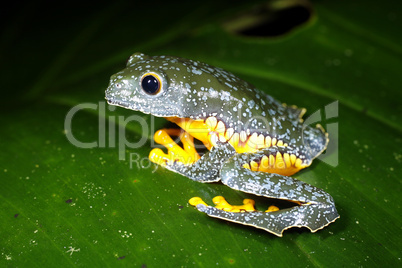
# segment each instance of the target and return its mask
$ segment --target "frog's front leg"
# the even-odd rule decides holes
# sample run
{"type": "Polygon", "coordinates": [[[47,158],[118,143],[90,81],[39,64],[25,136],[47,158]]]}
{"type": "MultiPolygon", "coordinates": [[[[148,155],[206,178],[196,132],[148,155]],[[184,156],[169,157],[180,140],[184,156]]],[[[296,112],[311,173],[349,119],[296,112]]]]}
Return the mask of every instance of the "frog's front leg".
{"type": "MultiPolygon", "coordinates": [[[[337,219],[339,217],[332,197],[323,190],[293,178],[273,173],[254,171],[243,167],[253,161],[255,163],[268,154],[272,154],[276,152],[276,148],[271,147],[255,154],[244,154],[236,155],[227,161],[223,166],[221,172],[221,182],[234,189],[248,193],[266,197],[292,201],[298,204],[294,207],[270,212],[250,211],[233,212],[224,210],[218,207],[207,206],[202,202],[198,202],[197,209],[213,217],[252,226],[263,229],[278,236],[282,236],[283,231],[292,227],[307,227],[313,232],[321,229],[337,219]]],[[[291,148],[281,148],[280,151],[291,151],[291,148]]]]}
{"type": "MultiPolygon", "coordinates": [[[[185,132],[181,132],[176,129],[164,129],[156,132],[154,136],[154,140],[167,148],[169,154],[165,154],[161,149],[157,148],[152,150],[149,157],[151,161],[167,168],[168,169],[183,175],[195,181],[206,183],[209,182],[215,182],[220,180],[219,173],[224,163],[235,154],[235,149],[228,143],[222,143],[218,142],[219,146],[212,147],[210,151],[207,152],[200,158],[194,147],[193,138],[185,132]],[[176,144],[176,142],[171,139],[170,135],[179,136],[183,146],[183,148],[176,144]]],[[[211,139],[217,140],[217,136],[211,139]]]]}

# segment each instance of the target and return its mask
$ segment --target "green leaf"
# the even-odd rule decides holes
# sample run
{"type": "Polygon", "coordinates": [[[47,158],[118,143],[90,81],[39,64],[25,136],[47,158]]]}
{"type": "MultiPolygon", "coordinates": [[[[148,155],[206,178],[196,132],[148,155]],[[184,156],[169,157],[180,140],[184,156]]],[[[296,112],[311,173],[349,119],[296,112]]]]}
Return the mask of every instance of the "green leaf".
{"type": "MultiPolygon", "coordinates": [[[[2,92],[3,99],[0,134],[2,144],[0,155],[0,267],[42,266],[81,267],[128,266],[240,266],[257,267],[271,265],[284,267],[399,266],[401,261],[401,212],[400,208],[402,147],[401,60],[400,9],[397,1],[359,1],[312,1],[312,17],[308,22],[283,35],[267,38],[246,37],[226,32],[223,21],[236,20],[236,14],[250,10],[255,5],[228,1],[204,1],[196,6],[192,1],[131,4],[125,2],[99,3],[95,6],[82,3],[81,7],[28,4],[6,7],[0,49],[2,92]],[[119,108],[113,109],[104,103],[104,93],[110,75],[123,68],[128,56],[138,51],[153,55],[169,54],[199,60],[227,69],[283,102],[307,108],[307,117],[321,115],[320,123],[329,131],[332,145],[323,158],[294,176],[329,192],[335,200],[341,218],[317,233],[295,228],[285,231],[283,238],[249,227],[210,218],[198,212],[187,203],[192,196],[200,196],[210,203],[214,196],[223,195],[232,203],[241,203],[242,198],[254,198],[219,184],[200,184],[150,163],[148,158],[154,131],[166,125],[166,120],[119,108]],[[131,143],[144,143],[140,148],[122,148],[123,136],[131,143]],[[94,145],[92,149],[77,147],[72,139],[94,145]],[[69,109],[87,103],[70,118],[69,109]],[[64,128],[70,119],[71,129],[64,128]]],[[[270,201],[257,197],[258,207],[265,207],[270,201]]]]}

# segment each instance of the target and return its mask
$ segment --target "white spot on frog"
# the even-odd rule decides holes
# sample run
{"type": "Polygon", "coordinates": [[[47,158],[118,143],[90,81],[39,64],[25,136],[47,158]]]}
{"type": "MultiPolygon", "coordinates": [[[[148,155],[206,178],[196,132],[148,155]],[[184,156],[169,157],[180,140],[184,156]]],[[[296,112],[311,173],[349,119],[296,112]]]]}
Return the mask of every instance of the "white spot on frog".
{"type": "Polygon", "coordinates": [[[202,71],[194,68],[192,69],[192,73],[193,73],[197,75],[201,75],[202,73],[202,71]]]}

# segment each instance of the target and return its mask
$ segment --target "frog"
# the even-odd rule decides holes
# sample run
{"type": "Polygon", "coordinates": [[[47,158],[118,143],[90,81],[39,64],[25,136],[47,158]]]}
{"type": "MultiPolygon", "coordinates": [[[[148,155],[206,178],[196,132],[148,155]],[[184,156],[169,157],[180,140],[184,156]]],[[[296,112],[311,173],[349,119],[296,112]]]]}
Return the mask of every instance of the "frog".
{"type": "Polygon", "coordinates": [[[292,207],[280,209],[272,205],[266,210],[256,210],[254,199],[243,199],[243,205],[230,205],[222,195],[212,199],[215,206],[208,205],[201,197],[192,197],[189,201],[196,209],[212,217],[262,229],[275,235],[281,237],[284,231],[293,227],[307,227],[312,233],[322,229],[340,217],[338,213],[332,196],[321,189],[292,177],[297,172],[311,165],[312,161],[326,150],[329,140],[328,134],[321,125],[311,126],[304,123],[302,118],[307,109],[284,104],[228,71],[198,61],[172,56],[151,56],[138,52],[130,56],[124,69],[111,76],[105,95],[108,104],[164,118],[178,126],[178,128],[164,128],[155,132],[154,141],[161,146],[151,150],[149,156],[150,161],[182,175],[194,181],[204,183],[213,183],[220,182],[232,189],[256,196],[289,201],[292,207]],[[203,147],[204,151],[199,149],[199,145],[203,147]]]}

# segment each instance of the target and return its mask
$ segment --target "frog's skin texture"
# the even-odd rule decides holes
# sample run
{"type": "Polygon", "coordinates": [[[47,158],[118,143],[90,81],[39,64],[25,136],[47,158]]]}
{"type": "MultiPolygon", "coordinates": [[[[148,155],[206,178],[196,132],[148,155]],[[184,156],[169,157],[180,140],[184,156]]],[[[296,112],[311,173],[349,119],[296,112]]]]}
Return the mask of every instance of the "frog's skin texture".
{"type": "Polygon", "coordinates": [[[118,106],[165,118],[177,124],[183,130],[173,129],[163,129],[156,132],[154,136],[155,141],[168,149],[167,155],[159,147],[150,151],[150,160],[198,182],[215,182],[220,181],[233,189],[260,196],[293,201],[296,206],[280,210],[272,205],[267,211],[255,211],[253,200],[245,199],[243,206],[230,206],[222,196],[214,198],[215,207],[209,206],[196,196],[189,203],[210,216],[263,229],[278,236],[282,236],[283,231],[292,227],[306,227],[315,232],[339,218],[333,199],[329,194],[320,189],[289,176],[310,165],[313,160],[325,150],[328,142],[328,136],[321,126],[313,127],[303,124],[302,116],[306,110],[286,106],[230,73],[221,69],[199,62],[181,58],[164,56],[148,56],[141,53],[134,53],[129,59],[126,68],[111,77],[110,84],[106,91],[106,98],[109,104],[118,106]],[[194,138],[200,140],[209,151],[201,156],[194,147],[194,138]],[[170,136],[179,136],[182,148],[170,136]]]}

